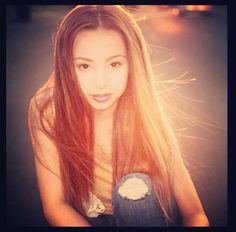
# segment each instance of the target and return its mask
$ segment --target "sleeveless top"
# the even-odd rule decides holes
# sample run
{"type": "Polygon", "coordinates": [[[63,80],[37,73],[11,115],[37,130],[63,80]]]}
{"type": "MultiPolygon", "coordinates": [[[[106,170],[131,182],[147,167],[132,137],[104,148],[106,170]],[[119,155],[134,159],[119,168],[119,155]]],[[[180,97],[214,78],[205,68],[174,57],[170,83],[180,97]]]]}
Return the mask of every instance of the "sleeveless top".
{"type": "Polygon", "coordinates": [[[96,217],[100,214],[112,214],[111,194],[112,190],[112,169],[111,165],[95,157],[94,164],[95,162],[94,173],[94,189],[93,193],[90,194],[90,199],[88,203],[86,204],[87,212],[87,216],[90,217],[96,217]]]}

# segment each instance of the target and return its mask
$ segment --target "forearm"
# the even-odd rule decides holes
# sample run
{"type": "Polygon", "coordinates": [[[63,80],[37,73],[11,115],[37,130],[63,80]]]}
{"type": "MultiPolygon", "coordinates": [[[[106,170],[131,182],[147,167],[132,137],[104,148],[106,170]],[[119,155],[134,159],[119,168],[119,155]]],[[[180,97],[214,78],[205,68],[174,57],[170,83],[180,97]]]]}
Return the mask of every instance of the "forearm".
{"type": "Polygon", "coordinates": [[[61,202],[59,203],[51,209],[45,211],[45,215],[50,225],[55,226],[74,226],[89,227],[91,226],[84,217],[83,217],[74,209],[71,206],[64,202],[61,202]]]}
{"type": "Polygon", "coordinates": [[[199,213],[188,217],[183,220],[183,226],[190,227],[195,227],[193,226],[199,227],[197,226],[202,227],[207,227],[209,226],[209,222],[205,214],[199,213]]]}

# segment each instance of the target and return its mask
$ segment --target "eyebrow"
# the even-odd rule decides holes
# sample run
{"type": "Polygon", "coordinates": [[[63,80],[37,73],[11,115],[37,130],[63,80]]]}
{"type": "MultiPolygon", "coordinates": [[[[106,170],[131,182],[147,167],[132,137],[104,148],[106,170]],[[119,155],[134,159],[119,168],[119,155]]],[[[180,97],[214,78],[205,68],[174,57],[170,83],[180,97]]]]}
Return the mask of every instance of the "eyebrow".
{"type": "MultiPolygon", "coordinates": [[[[128,58],[126,56],[118,54],[119,55],[114,55],[106,59],[106,61],[112,60],[113,59],[119,57],[128,58]]],[[[73,59],[75,60],[80,59],[85,60],[89,62],[93,62],[93,60],[85,57],[77,57],[73,59]]]]}

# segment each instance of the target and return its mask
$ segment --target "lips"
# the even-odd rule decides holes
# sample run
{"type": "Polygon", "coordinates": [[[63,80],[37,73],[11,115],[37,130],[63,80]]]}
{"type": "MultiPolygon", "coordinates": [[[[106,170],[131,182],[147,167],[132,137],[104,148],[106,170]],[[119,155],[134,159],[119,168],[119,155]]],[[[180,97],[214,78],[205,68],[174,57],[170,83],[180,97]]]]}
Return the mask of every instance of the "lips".
{"type": "Polygon", "coordinates": [[[111,96],[110,92],[109,94],[96,94],[92,95],[92,98],[97,102],[105,102],[109,100],[111,96]]]}

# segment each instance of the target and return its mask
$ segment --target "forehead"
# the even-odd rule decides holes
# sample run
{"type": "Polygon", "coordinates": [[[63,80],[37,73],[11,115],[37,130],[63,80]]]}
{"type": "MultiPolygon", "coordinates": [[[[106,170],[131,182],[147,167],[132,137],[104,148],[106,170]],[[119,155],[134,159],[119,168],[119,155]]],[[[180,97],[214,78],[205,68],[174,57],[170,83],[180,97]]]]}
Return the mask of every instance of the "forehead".
{"type": "Polygon", "coordinates": [[[78,33],[75,38],[73,46],[73,54],[74,58],[79,55],[80,56],[84,56],[89,58],[100,57],[100,58],[113,55],[115,54],[119,54],[126,55],[126,48],[124,40],[121,34],[115,30],[98,28],[100,29],[92,30],[85,30],[78,33]]]}

